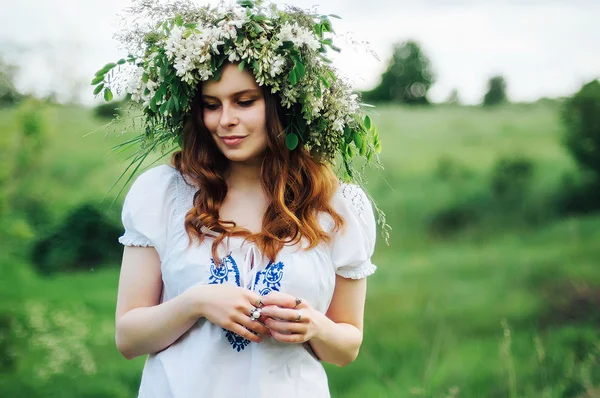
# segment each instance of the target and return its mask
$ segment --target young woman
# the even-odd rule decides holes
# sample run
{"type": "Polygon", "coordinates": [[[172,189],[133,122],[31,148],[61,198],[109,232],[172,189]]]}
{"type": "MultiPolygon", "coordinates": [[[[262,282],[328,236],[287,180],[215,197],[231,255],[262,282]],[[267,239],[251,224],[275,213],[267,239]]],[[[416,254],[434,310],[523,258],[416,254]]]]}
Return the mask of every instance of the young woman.
{"type": "MultiPolygon", "coordinates": [[[[293,106],[285,109],[284,93],[274,93],[273,85],[261,84],[260,66],[246,67],[229,52],[228,59],[217,65],[212,79],[198,80],[187,108],[182,107],[181,149],[172,155],[171,164],[151,168],[138,177],[126,197],[123,209],[124,235],[118,240],[125,245],[119,285],[116,318],[116,344],[126,359],[149,354],[143,372],[139,398],[236,397],[329,397],[327,379],[321,361],[343,366],[356,359],[362,340],[366,277],[376,270],[370,259],[374,249],[376,230],[372,207],[359,186],[339,183],[325,158],[306,148],[308,134],[299,131],[301,146],[290,145],[289,128],[299,121],[293,106]]],[[[243,30],[244,23],[265,22],[258,10],[247,7],[226,10],[224,20],[209,18],[227,32],[228,26],[243,30]]],[[[166,107],[161,119],[165,124],[177,118],[177,106],[166,107]]],[[[344,129],[352,125],[356,133],[366,132],[346,119],[344,129]]],[[[227,43],[221,43],[220,52],[227,54],[227,43]]],[[[302,50],[311,50],[305,43],[295,44],[302,50]]],[[[317,128],[305,123],[306,133],[317,128]]],[[[244,50],[235,49],[242,59],[244,50]]],[[[302,61],[309,57],[300,51],[302,61]]],[[[324,99],[323,112],[329,111],[324,99]]],[[[168,37],[164,48],[170,50],[168,37]]]]}

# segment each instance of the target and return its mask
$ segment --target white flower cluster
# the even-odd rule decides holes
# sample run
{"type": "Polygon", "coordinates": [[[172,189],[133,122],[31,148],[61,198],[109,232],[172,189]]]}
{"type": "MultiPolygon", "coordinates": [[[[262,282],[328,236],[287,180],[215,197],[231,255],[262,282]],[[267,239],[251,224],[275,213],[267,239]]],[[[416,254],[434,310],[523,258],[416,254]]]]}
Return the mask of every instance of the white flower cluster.
{"type": "Polygon", "coordinates": [[[137,67],[130,78],[127,83],[126,91],[131,94],[132,101],[141,102],[144,107],[148,106],[151,100],[154,96],[157,88],[159,84],[149,79],[144,83],[143,79],[143,75],[145,71],[143,67],[137,67]],[[148,90],[145,95],[146,89],[148,90]]]}
{"type": "Polygon", "coordinates": [[[316,51],[321,47],[320,41],[316,38],[314,33],[305,28],[300,26],[295,22],[293,25],[286,22],[281,28],[278,36],[279,38],[279,44],[281,44],[285,41],[289,41],[293,42],[296,47],[300,48],[305,45],[310,49],[316,51]]]}

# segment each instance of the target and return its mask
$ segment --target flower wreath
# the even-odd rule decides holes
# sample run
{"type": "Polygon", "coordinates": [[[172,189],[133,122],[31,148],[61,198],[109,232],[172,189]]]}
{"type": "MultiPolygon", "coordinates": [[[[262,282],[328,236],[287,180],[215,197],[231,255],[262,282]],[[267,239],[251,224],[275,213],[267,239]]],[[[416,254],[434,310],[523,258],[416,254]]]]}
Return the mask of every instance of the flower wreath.
{"type": "MultiPolygon", "coordinates": [[[[102,95],[107,102],[113,99],[113,91],[119,92],[123,88],[143,110],[144,132],[119,146],[141,144],[125,174],[134,164],[133,174],[150,153],[158,148],[171,149],[180,144],[185,118],[190,112],[191,104],[200,83],[212,79],[219,80],[222,65],[226,62],[237,63],[241,71],[248,67],[259,86],[265,86],[278,95],[289,117],[289,124],[284,128],[286,146],[291,151],[301,144],[315,156],[334,164],[337,158],[342,159],[341,176],[346,181],[360,182],[360,175],[351,163],[357,154],[371,164],[373,160],[379,165],[378,154],[381,149],[380,138],[369,117],[361,111],[361,105],[349,82],[341,78],[327,57],[328,50],[340,51],[331,38],[335,35],[330,18],[340,18],[335,15],[323,15],[289,6],[282,10],[261,0],[238,0],[237,4],[199,7],[188,0],[179,0],[166,5],[150,0],[136,0],[128,11],[129,20],[134,19],[115,37],[131,52],[127,58],[106,65],[96,73],[92,83],[95,95],[102,95]],[[136,23],[143,18],[144,24],[136,23]]],[[[383,213],[377,208],[380,224],[383,213]]]]}

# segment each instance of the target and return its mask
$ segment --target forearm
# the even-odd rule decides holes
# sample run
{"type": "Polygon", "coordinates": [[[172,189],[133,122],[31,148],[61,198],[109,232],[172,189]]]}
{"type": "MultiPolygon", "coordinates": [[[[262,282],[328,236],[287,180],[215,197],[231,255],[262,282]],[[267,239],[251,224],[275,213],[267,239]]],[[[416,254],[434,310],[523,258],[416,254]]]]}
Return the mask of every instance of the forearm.
{"type": "Polygon", "coordinates": [[[189,294],[183,293],[173,299],[155,306],[134,308],[119,318],[116,323],[116,343],[119,350],[126,358],[132,359],[138,356],[161,351],[169,346],[194,325],[200,315],[197,307],[189,294]]]}
{"type": "Polygon", "coordinates": [[[362,333],[356,326],[346,323],[336,323],[323,314],[315,311],[317,315],[315,320],[318,326],[319,333],[309,341],[313,350],[322,361],[334,364],[341,367],[349,364],[355,360],[358,355],[359,349],[362,342],[362,333]]]}

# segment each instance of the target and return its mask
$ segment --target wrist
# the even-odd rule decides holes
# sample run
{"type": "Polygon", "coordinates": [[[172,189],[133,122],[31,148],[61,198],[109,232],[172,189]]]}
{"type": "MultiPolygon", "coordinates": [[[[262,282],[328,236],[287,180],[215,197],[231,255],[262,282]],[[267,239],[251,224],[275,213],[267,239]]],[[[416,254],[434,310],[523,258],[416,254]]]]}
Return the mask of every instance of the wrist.
{"type": "Polygon", "coordinates": [[[312,310],[313,314],[312,319],[315,326],[315,333],[311,339],[311,340],[316,341],[322,341],[326,340],[326,336],[328,335],[328,331],[336,324],[331,320],[324,314],[318,311],[312,310]]]}
{"type": "Polygon", "coordinates": [[[206,289],[207,285],[196,285],[186,290],[183,294],[186,307],[190,310],[190,317],[196,319],[201,318],[205,316],[206,294],[206,289]]]}

